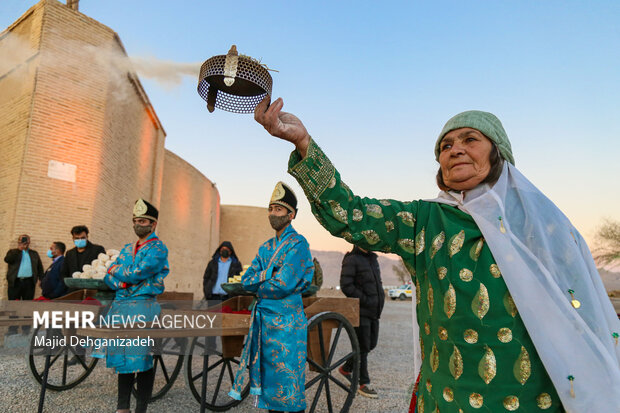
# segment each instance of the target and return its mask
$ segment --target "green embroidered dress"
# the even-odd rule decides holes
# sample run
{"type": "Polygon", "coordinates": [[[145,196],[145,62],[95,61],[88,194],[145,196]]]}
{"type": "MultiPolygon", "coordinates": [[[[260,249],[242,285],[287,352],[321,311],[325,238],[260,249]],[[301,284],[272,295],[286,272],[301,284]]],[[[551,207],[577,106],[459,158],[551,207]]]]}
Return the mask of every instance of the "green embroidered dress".
{"type": "Polygon", "coordinates": [[[507,411],[530,412],[563,412],[560,400],[531,340],[494,259],[479,229],[471,216],[455,207],[440,203],[422,201],[404,202],[356,197],[345,184],[329,160],[312,140],[305,159],[294,150],[289,162],[289,171],[298,181],[308,197],[315,217],[331,233],[366,249],[394,253],[402,257],[416,285],[417,320],[419,325],[422,362],[417,412],[498,412],[507,411]]]}

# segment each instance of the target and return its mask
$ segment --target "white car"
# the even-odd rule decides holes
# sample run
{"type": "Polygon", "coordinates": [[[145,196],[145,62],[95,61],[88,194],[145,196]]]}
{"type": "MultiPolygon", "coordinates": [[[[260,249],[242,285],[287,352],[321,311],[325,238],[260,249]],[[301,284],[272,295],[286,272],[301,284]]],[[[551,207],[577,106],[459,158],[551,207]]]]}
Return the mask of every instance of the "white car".
{"type": "Polygon", "coordinates": [[[407,298],[411,298],[412,296],[412,287],[414,287],[410,284],[406,284],[397,288],[388,290],[388,294],[391,299],[393,300],[397,299],[404,300],[407,298]]]}

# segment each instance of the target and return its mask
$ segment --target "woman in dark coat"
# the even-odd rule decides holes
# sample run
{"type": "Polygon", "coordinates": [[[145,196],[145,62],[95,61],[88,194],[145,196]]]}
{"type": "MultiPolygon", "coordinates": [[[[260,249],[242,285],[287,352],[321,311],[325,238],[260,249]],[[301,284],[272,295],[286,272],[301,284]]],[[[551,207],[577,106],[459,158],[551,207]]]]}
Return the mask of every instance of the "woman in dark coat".
{"type": "Polygon", "coordinates": [[[205,299],[209,300],[216,299],[224,299],[228,298],[226,292],[221,288],[221,284],[228,282],[228,277],[240,274],[242,270],[242,265],[237,256],[230,241],[223,241],[216,250],[206,268],[203,277],[203,288],[205,299]],[[223,268],[220,272],[220,266],[223,268]]]}

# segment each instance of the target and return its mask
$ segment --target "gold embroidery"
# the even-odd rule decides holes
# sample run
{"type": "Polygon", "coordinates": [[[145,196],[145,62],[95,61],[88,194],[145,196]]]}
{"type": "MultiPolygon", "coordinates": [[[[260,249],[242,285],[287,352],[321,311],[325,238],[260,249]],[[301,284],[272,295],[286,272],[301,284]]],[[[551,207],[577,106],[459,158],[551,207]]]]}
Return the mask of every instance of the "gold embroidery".
{"type": "Polygon", "coordinates": [[[395,229],[394,223],[391,221],[385,221],[385,223],[386,231],[389,232],[395,229]]]}
{"type": "Polygon", "coordinates": [[[487,346],[485,346],[485,354],[479,363],[478,367],[478,371],[479,375],[487,385],[491,382],[496,375],[497,369],[496,363],[496,359],[492,350],[487,346]]]}
{"type": "Polygon", "coordinates": [[[450,241],[449,254],[450,258],[451,257],[453,256],[460,251],[463,245],[465,237],[465,233],[462,229],[458,234],[453,236],[450,241]]]}
{"type": "Polygon", "coordinates": [[[552,404],[552,400],[551,396],[547,393],[540,393],[542,394],[538,395],[536,399],[538,407],[541,409],[548,409],[552,404]]]}
{"type": "Polygon", "coordinates": [[[382,204],[380,205],[387,206],[391,206],[391,202],[389,200],[385,199],[382,199],[378,201],[382,204]]]}
{"type": "Polygon", "coordinates": [[[495,278],[500,278],[501,276],[501,272],[496,264],[492,264],[490,267],[490,271],[491,275],[495,278]]]}
{"type": "Polygon", "coordinates": [[[466,342],[472,344],[477,343],[478,339],[478,334],[475,330],[471,329],[467,329],[464,333],[464,338],[466,342]]]}
{"type": "Polygon", "coordinates": [[[446,341],[448,338],[448,331],[443,327],[439,327],[438,330],[438,334],[440,339],[444,341],[446,341]]]}
{"type": "Polygon", "coordinates": [[[431,334],[430,333],[430,327],[428,323],[426,321],[424,324],[424,330],[427,335],[431,334]]]}
{"type": "Polygon", "coordinates": [[[489,310],[490,305],[488,291],[484,284],[480,283],[480,288],[478,292],[472,302],[471,305],[472,310],[477,317],[482,320],[489,310]]]}
{"type": "Polygon", "coordinates": [[[454,394],[452,389],[448,387],[445,387],[443,391],[443,395],[444,399],[448,402],[452,402],[454,399],[454,394]]]}
{"type": "Polygon", "coordinates": [[[380,238],[378,234],[373,230],[363,230],[362,233],[368,243],[368,244],[373,245],[379,242],[380,238]]]}
{"type": "Polygon", "coordinates": [[[503,343],[507,343],[511,341],[512,339],[512,331],[508,328],[500,328],[497,335],[499,340],[503,343]]]}
{"type": "Polygon", "coordinates": [[[416,304],[419,305],[421,301],[421,291],[419,281],[419,280],[416,276],[416,304]]]}
{"type": "Polygon", "coordinates": [[[430,380],[431,379],[427,379],[426,384],[426,388],[429,393],[431,392],[432,388],[432,384],[430,380]]]}
{"type": "Polygon", "coordinates": [[[460,279],[466,282],[468,282],[472,280],[473,278],[473,274],[471,270],[464,268],[460,270],[459,275],[460,279]]]}
{"type": "Polygon", "coordinates": [[[392,250],[391,246],[387,245],[386,245],[382,248],[382,252],[387,253],[391,253],[392,251],[392,250]]]}
{"type": "Polygon", "coordinates": [[[480,238],[472,247],[470,250],[470,256],[473,261],[477,261],[481,253],[484,243],[484,238],[480,238]]]}
{"type": "Polygon", "coordinates": [[[463,360],[460,352],[455,345],[453,352],[449,360],[449,369],[455,380],[458,380],[463,372],[463,360]]]}
{"type": "Polygon", "coordinates": [[[510,395],[505,398],[503,402],[504,408],[509,411],[516,411],[519,407],[519,398],[513,395],[510,395]]]}
{"type": "Polygon", "coordinates": [[[416,274],[415,268],[407,261],[403,260],[402,261],[404,264],[409,273],[413,276],[417,275],[416,274]]]}
{"type": "Polygon", "coordinates": [[[341,235],[341,237],[345,239],[345,240],[349,242],[353,242],[353,237],[351,233],[347,231],[344,231],[341,235]]]}
{"type": "Polygon", "coordinates": [[[431,246],[430,258],[433,259],[436,254],[441,248],[442,247],[445,240],[445,233],[442,231],[441,233],[434,237],[431,246]]]}
{"type": "Polygon", "coordinates": [[[455,312],[456,306],[456,296],[454,287],[450,284],[447,292],[444,297],[444,311],[448,318],[451,318],[455,312]]]}
{"type": "Polygon", "coordinates": [[[516,379],[523,385],[524,385],[530,376],[531,372],[531,365],[529,355],[526,349],[522,345],[520,354],[515,363],[513,369],[513,373],[516,379]]]}
{"type": "Polygon", "coordinates": [[[332,177],[328,186],[330,189],[334,188],[336,184],[336,181],[335,177],[332,177]]]}
{"type": "Polygon", "coordinates": [[[422,413],[424,413],[424,397],[423,393],[420,393],[420,397],[418,399],[417,408],[417,412],[422,413]]]}
{"type": "Polygon", "coordinates": [[[410,212],[405,211],[401,211],[396,214],[402,221],[405,225],[412,227],[414,227],[415,222],[415,218],[414,218],[412,213],[410,212]]]}
{"type": "Polygon", "coordinates": [[[420,232],[419,232],[415,238],[415,251],[416,255],[418,255],[424,251],[425,245],[425,231],[424,226],[420,232]]]}
{"type": "Polygon", "coordinates": [[[432,371],[435,372],[437,369],[439,365],[439,354],[438,350],[434,341],[433,340],[433,344],[430,355],[430,363],[432,371]]]}
{"type": "Polygon", "coordinates": [[[441,281],[442,280],[446,277],[447,273],[447,268],[445,267],[439,267],[437,270],[438,277],[441,281]]]}
{"type": "Polygon", "coordinates": [[[333,214],[336,219],[341,222],[345,224],[348,224],[348,220],[347,213],[341,206],[338,202],[331,200],[328,201],[328,202],[331,208],[333,214]]]}
{"type": "Polygon", "coordinates": [[[471,393],[469,397],[469,402],[472,407],[477,408],[481,408],[483,404],[483,396],[477,393],[471,393]]]}
{"type": "Polygon", "coordinates": [[[427,292],[427,298],[430,315],[432,315],[433,311],[434,303],[434,292],[432,286],[429,281],[429,284],[427,292]]]}
{"type": "Polygon", "coordinates": [[[509,292],[508,290],[504,296],[503,301],[506,311],[513,317],[517,316],[518,311],[516,306],[509,292]]]}
{"type": "Polygon", "coordinates": [[[367,204],[366,207],[366,213],[370,216],[376,218],[381,218],[383,217],[383,213],[380,205],[374,204],[367,204]]]}
{"type": "Polygon", "coordinates": [[[360,221],[363,219],[363,214],[361,210],[357,209],[353,209],[352,216],[353,221],[359,222],[360,221]]]}
{"type": "Polygon", "coordinates": [[[399,239],[397,242],[400,247],[405,251],[412,254],[415,253],[415,247],[414,240],[410,239],[399,239]]]}
{"type": "Polygon", "coordinates": [[[424,361],[425,357],[424,346],[424,342],[420,336],[419,342],[420,340],[421,356],[421,360],[424,361]]]}

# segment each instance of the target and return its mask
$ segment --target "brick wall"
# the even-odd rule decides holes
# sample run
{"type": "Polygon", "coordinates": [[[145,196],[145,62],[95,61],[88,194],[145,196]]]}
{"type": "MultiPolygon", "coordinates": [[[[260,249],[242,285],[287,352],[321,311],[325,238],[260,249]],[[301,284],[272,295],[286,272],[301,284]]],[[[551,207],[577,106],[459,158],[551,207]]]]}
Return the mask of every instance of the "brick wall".
{"type": "MultiPolygon", "coordinates": [[[[221,211],[220,236],[221,241],[231,241],[236,253],[243,265],[249,265],[258,252],[259,246],[269,239],[275,236],[275,232],[269,224],[267,208],[261,207],[230,205],[222,205],[220,209],[221,211]]],[[[211,251],[211,255],[215,251],[211,251]]]]}

